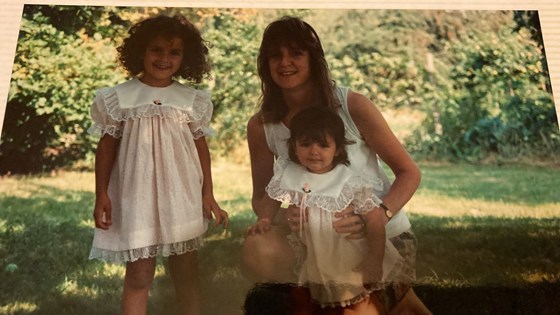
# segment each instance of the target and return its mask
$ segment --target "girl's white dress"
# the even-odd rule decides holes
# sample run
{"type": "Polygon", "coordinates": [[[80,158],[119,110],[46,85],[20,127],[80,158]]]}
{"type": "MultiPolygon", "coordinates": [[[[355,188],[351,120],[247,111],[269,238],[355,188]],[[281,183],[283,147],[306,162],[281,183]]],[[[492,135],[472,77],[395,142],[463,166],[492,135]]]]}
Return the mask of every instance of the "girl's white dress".
{"type": "Polygon", "coordinates": [[[338,219],[333,216],[351,205],[356,213],[366,213],[382,202],[376,195],[383,189],[382,181],[375,178],[368,179],[358,176],[345,165],[337,165],[332,171],[322,174],[316,174],[309,172],[302,166],[279,158],[275,166],[275,173],[266,189],[269,197],[287,204],[296,205],[302,209],[307,208],[308,223],[302,225],[299,232],[292,234],[290,238],[298,259],[297,274],[300,283],[309,286],[312,299],[324,306],[346,306],[360,302],[373,291],[384,287],[384,284],[393,282],[403,266],[403,259],[391,242],[386,241],[381,282],[364,285],[363,273],[355,270],[362,263],[367,251],[367,243],[366,239],[350,240],[333,230],[332,223],[338,219]]]}
{"type": "Polygon", "coordinates": [[[107,134],[121,139],[111,174],[108,191],[112,206],[112,226],[107,230],[95,229],[90,258],[116,262],[124,262],[161,255],[165,256],[179,254],[198,249],[202,244],[202,236],[207,229],[207,223],[202,214],[202,187],[203,175],[194,141],[210,132],[209,123],[213,108],[208,92],[187,87],[175,81],[170,86],[159,88],[146,85],[136,78],[113,87],[98,90],[90,111],[94,123],[88,132],[101,136],[107,134]]]}

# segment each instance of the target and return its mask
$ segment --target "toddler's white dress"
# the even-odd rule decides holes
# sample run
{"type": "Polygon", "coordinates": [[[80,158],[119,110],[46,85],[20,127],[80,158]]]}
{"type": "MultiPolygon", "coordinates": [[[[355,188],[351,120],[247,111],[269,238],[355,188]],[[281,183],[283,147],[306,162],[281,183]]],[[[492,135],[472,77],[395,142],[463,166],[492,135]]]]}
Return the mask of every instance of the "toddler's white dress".
{"type": "Polygon", "coordinates": [[[403,259],[390,241],[386,241],[383,265],[383,275],[380,282],[364,286],[363,273],[354,269],[361,264],[367,252],[367,243],[365,239],[353,240],[346,239],[344,235],[337,233],[333,228],[334,214],[345,209],[352,204],[355,213],[366,213],[382,202],[377,196],[384,188],[381,179],[367,179],[357,175],[348,167],[340,164],[327,173],[315,174],[308,171],[301,165],[278,158],[276,162],[274,175],[266,189],[269,197],[287,204],[307,207],[308,223],[304,224],[299,232],[290,235],[291,243],[295,250],[298,262],[297,273],[300,283],[309,286],[312,299],[323,306],[346,306],[360,302],[374,290],[379,290],[389,283],[393,282],[403,265],[403,259]]]}
{"type": "Polygon", "coordinates": [[[98,91],[91,109],[91,115],[94,123],[88,132],[102,136],[106,134],[121,139],[111,174],[108,191],[112,206],[112,224],[108,230],[95,229],[90,258],[116,262],[124,262],[161,255],[166,256],[179,254],[198,249],[202,244],[202,235],[207,231],[207,223],[202,214],[202,186],[203,176],[194,140],[206,135],[210,131],[209,124],[213,109],[209,92],[197,90],[183,85],[175,81],[167,87],[152,87],[142,83],[137,77],[114,87],[104,88],[98,91]]]}

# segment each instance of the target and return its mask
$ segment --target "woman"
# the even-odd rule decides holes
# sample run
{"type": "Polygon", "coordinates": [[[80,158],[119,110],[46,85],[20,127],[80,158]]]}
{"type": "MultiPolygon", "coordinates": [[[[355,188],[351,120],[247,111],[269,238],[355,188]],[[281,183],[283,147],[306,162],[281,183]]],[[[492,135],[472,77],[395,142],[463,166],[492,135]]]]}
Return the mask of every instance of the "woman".
{"type": "MultiPolygon", "coordinates": [[[[410,229],[410,223],[402,208],[414,194],[420,182],[420,171],[388,126],[381,113],[365,96],[335,85],[331,79],[319,37],[310,25],[295,17],[284,17],[270,24],[264,32],[258,58],[258,69],[262,84],[261,109],[248,121],[247,134],[250,153],[253,185],[252,205],[257,217],[266,195],[265,188],[272,176],[275,157],[288,157],[286,141],[290,134],[289,128],[292,117],[303,109],[312,106],[325,106],[337,111],[344,121],[347,136],[356,143],[348,146],[350,168],[365,175],[379,178],[383,181],[385,189],[382,195],[383,207],[375,208],[364,217],[352,214],[352,209],[347,209],[333,227],[338,233],[349,233],[348,238],[363,238],[364,225],[377,225],[386,231],[387,237],[395,246],[406,260],[410,273],[414,278],[415,250],[415,239],[410,229]],[[378,156],[388,165],[395,176],[394,183],[390,182],[380,166],[378,156]]],[[[291,282],[295,280],[293,268],[297,258],[286,238],[291,228],[299,225],[299,211],[281,211],[274,219],[271,228],[260,219],[248,229],[243,255],[244,271],[258,281],[269,282],[291,282]]],[[[407,313],[430,314],[426,308],[413,292],[409,282],[396,284],[384,290],[373,293],[370,299],[359,305],[351,306],[359,313],[389,313],[400,314],[407,313]]]]}

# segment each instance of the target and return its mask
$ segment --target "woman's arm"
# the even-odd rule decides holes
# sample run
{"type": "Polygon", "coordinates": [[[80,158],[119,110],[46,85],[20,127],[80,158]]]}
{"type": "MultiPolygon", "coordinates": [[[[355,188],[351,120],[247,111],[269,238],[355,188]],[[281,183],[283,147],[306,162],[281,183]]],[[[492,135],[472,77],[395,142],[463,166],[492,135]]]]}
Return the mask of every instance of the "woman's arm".
{"type": "Polygon", "coordinates": [[[250,156],[252,183],[253,188],[252,199],[252,206],[255,213],[259,218],[265,213],[261,213],[261,209],[265,209],[269,199],[265,189],[273,176],[274,156],[268,147],[263,124],[259,114],[257,114],[251,117],[247,125],[247,138],[250,156]]]}
{"type": "Polygon", "coordinates": [[[112,225],[112,211],[111,202],[108,195],[108,188],[110,177],[117,151],[120,142],[120,138],[115,138],[108,134],[104,134],[98,142],[95,161],[95,189],[96,199],[93,214],[95,225],[98,228],[106,230],[112,225]]]}
{"type": "Polygon", "coordinates": [[[267,194],[265,189],[273,175],[274,159],[274,155],[269,149],[267,143],[263,124],[259,114],[255,114],[249,121],[247,125],[247,139],[250,153],[251,169],[253,191],[252,196],[252,208],[258,218],[256,224],[248,228],[247,233],[250,234],[265,232],[269,230],[273,220],[280,206],[279,202],[272,199],[267,194]]]}
{"type": "MultiPolygon", "coordinates": [[[[383,198],[383,203],[394,213],[398,212],[411,198],[420,184],[421,176],[420,170],[407,152],[393,133],[379,110],[371,101],[364,96],[355,92],[349,91],[348,98],[348,105],[350,114],[360,133],[371,150],[375,152],[391,169],[395,176],[395,179],[389,191],[383,198]]],[[[381,211],[374,211],[378,213],[381,211]]]]}
{"type": "Polygon", "coordinates": [[[228,216],[226,211],[222,210],[216,201],[213,192],[213,183],[211,171],[211,159],[208,146],[204,136],[194,140],[195,145],[197,150],[203,175],[202,196],[203,206],[203,210],[205,217],[211,220],[214,217],[216,221],[215,226],[223,224],[226,229],[228,225],[228,216]]]}

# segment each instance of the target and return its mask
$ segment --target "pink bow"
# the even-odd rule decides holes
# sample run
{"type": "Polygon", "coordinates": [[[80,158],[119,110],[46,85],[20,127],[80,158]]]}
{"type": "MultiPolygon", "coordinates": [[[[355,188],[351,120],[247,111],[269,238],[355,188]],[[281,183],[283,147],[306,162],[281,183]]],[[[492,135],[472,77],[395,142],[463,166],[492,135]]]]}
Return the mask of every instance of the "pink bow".
{"type": "Polygon", "coordinates": [[[303,224],[306,220],[306,212],[305,212],[307,197],[310,192],[311,194],[311,190],[309,188],[309,184],[305,183],[303,189],[302,187],[303,193],[303,194],[300,206],[300,220],[299,233],[300,237],[303,237],[303,224]]]}

